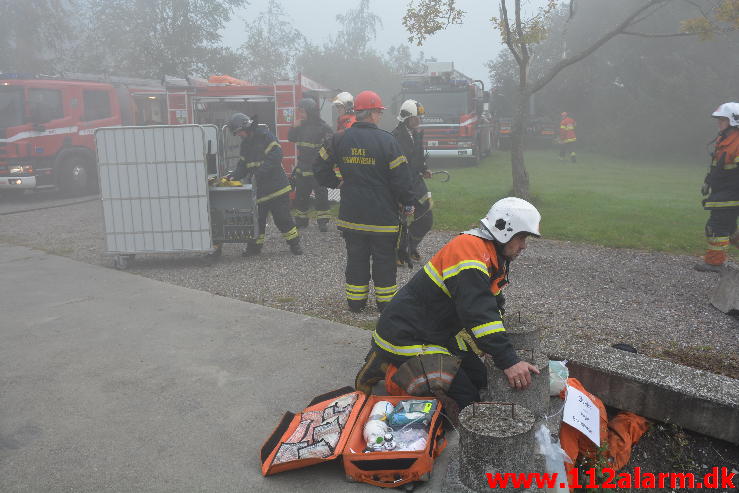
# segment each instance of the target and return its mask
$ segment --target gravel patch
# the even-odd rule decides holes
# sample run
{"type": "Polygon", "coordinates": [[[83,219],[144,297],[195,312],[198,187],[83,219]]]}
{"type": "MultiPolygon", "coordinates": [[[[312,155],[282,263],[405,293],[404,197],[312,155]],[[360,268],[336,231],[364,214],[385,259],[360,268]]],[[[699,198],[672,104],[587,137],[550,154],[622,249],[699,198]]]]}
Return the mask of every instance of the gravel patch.
{"type": "MultiPolygon", "coordinates": [[[[603,247],[539,239],[530,241],[528,250],[512,264],[511,283],[506,289],[507,316],[517,316],[544,328],[542,351],[546,352],[547,338],[563,338],[603,344],[626,342],[638,348],[639,352],[739,378],[739,322],[709,305],[708,296],[718,279],[716,274],[695,272],[692,268],[695,257],[603,247]]],[[[305,256],[293,256],[273,225],[269,225],[263,253],[259,257],[245,258],[240,256],[241,245],[225,245],[223,257],[215,263],[198,254],[138,255],[129,268],[129,272],[170,283],[369,329],[373,327],[377,316],[372,304],[361,314],[352,314],[346,310],[344,298],[345,247],[338,231],[320,233],[313,222],[308,229],[302,231],[305,256]]],[[[89,263],[112,266],[112,259],[105,254],[101,205],[99,201],[84,203],[0,217],[0,242],[28,246],[89,263]]],[[[424,262],[456,232],[433,231],[421,246],[424,262]]],[[[402,286],[419,267],[412,270],[401,266],[398,271],[398,284],[402,286]]]]}

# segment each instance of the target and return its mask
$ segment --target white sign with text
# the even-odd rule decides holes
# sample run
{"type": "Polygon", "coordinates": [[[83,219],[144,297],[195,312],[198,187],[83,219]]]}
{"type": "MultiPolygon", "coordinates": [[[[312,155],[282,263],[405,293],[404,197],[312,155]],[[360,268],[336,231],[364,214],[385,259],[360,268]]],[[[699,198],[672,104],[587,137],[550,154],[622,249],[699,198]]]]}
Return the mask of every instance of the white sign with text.
{"type": "Polygon", "coordinates": [[[593,442],[596,446],[600,446],[600,424],[599,409],[586,395],[577,389],[567,385],[566,400],[564,410],[563,421],[581,432],[593,442]]]}

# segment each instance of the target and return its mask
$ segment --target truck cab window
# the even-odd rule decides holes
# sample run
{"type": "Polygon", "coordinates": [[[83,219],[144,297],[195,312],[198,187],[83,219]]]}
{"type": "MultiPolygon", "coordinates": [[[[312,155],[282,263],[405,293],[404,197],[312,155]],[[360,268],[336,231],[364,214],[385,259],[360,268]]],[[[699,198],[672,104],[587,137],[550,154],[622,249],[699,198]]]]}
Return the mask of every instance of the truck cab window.
{"type": "Polygon", "coordinates": [[[88,121],[99,120],[112,117],[112,115],[109,94],[107,91],[95,90],[83,90],[83,121],[88,121]]]}
{"type": "Polygon", "coordinates": [[[28,90],[28,106],[30,117],[32,123],[41,123],[64,117],[61,91],[50,89],[38,89],[32,88],[28,90]]]}
{"type": "Polygon", "coordinates": [[[23,124],[23,89],[19,87],[5,86],[0,86],[0,128],[7,128],[17,126],[23,124]]]}

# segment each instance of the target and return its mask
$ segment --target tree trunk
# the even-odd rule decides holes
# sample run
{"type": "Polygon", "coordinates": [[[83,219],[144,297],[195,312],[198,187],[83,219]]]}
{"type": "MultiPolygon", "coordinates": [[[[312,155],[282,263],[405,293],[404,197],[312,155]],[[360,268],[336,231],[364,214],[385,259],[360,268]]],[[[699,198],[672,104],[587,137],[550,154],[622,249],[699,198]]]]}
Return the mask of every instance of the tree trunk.
{"type": "Polygon", "coordinates": [[[529,179],[524,160],[524,139],[525,135],[529,101],[530,97],[528,93],[524,92],[519,95],[516,109],[514,113],[511,134],[511,157],[513,188],[513,195],[529,201],[529,179]]]}

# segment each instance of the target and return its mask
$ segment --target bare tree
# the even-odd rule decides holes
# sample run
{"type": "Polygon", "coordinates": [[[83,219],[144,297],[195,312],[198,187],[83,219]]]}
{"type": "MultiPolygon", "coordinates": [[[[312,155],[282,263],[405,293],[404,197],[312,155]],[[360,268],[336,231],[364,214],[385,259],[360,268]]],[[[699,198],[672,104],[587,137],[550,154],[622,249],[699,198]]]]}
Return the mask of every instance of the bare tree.
{"type": "MultiPolygon", "coordinates": [[[[704,0],[700,2],[684,0],[694,6],[697,12],[697,17],[685,20],[679,30],[673,33],[646,33],[639,30],[639,23],[660,10],[681,0],[643,0],[632,2],[632,10],[599,37],[579,52],[571,53],[564,52],[562,58],[532,81],[528,75],[534,47],[547,36],[549,14],[557,8],[557,0],[551,0],[533,16],[524,19],[521,0],[499,0],[499,16],[490,19],[518,65],[518,95],[514,111],[511,138],[511,158],[514,194],[522,198],[529,198],[529,177],[525,166],[523,141],[527,115],[531,96],[544,87],[563,70],[587,57],[617,35],[632,35],[646,37],[663,37],[695,35],[705,39],[716,33],[739,29],[739,3],[735,0],[704,0]],[[514,9],[512,14],[508,11],[511,3],[514,9]]],[[[456,0],[418,0],[412,0],[403,19],[403,24],[411,35],[409,40],[421,45],[426,38],[451,24],[461,24],[464,12],[456,7],[456,0]]],[[[577,12],[575,0],[570,0],[568,5],[570,22],[577,12]]]]}

